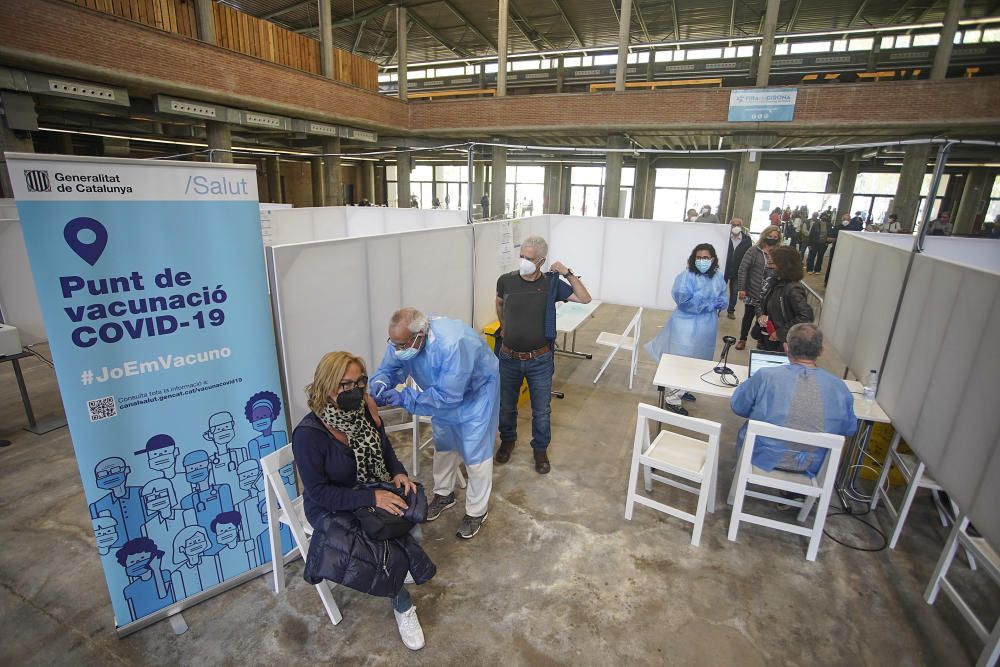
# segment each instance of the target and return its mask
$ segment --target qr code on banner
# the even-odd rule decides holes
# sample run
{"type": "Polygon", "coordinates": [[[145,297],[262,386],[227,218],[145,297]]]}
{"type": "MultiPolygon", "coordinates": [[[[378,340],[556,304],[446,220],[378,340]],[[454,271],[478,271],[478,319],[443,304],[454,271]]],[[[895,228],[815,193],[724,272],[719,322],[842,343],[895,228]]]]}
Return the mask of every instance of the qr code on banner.
{"type": "Polygon", "coordinates": [[[113,396],[109,396],[93,400],[87,400],[90,419],[93,422],[113,417],[117,415],[115,400],[113,396]]]}

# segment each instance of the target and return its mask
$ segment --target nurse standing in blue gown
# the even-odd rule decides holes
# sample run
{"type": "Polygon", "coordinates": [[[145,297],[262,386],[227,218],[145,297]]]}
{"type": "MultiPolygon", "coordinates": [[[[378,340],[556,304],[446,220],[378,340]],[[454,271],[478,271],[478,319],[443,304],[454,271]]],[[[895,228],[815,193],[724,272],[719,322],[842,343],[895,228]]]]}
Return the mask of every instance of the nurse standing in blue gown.
{"type": "MultiPolygon", "coordinates": [[[[710,243],[696,245],[687,261],[687,268],[676,277],[671,292],[676,308],[659,334],[644,347],[658,364],[663,353],[709,360],[713,358],[716,342],[719,311],[726,308],[728,303],[725,279],[719,269],[719,262],[715,249],[710,243]]],[[[682,394],[679,390],[667,388],[665,395],[667,409],[686,416],[687,410],[681,406],[682,394]]],[[[693,397],[683,396],[693,401],[693,397]]]]}

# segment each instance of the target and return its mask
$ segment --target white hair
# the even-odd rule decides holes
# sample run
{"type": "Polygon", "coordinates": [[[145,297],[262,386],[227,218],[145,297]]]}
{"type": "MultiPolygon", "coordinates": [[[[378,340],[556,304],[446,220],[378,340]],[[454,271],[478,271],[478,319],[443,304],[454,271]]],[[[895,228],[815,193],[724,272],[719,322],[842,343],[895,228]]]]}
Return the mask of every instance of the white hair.
{"type": "Polygon", "coordinates": [[[390,329],[405,325],[410,333],[415,334],[427,330],[429,323],[428,317],[415,308],[406,307],[399,310],[394,313],[390,321],[390,329]]]}
{"type": "Polygon", "coordinates": [[[539,236],[530,236],[522,241],[521,246],[522,248],[526,246],[532,247],[536,250],[540,257],[548,257],[548,246],[546,240],[539,236]]]}

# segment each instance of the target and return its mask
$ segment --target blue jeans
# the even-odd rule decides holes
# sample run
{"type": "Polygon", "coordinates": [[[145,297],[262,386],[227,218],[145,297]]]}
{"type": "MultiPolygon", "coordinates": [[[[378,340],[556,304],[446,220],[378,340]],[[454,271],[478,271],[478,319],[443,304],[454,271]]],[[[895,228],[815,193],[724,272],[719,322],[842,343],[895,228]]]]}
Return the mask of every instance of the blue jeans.
{"type": "Polygon", "coordinates": [[[545,451],[551,440],[551,428],[550,424],[552,380],[554,371],[554,353],[550,351],[533,359],[521,361],[507,355],[501,350],[499,354],[500,389],[499,430],[501,442],[514,442],[517,437],[518,400],[522,380],[526,378],[529,390],[532,412],[532,436],[531,447],[536,450],[545,451]]]}

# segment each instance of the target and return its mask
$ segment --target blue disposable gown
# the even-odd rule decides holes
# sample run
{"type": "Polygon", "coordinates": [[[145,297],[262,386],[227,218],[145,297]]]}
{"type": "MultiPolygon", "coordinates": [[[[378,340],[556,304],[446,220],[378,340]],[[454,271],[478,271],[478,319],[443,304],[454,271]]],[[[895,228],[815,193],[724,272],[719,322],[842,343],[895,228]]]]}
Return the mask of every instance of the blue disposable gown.
{"type": "Polygon", "coordinates": [[[400,361],[396,356],[392,345],[388,344],[382,363],[370,380],[371,385],[380,380],[392,387],[404,382],[410,375],[423,391],[406,388],[402,391],[403,408],[415,415],[431,416],[436,451],[458,451],[467,465],[475,465],[491,458],[498,425],[499,401],[499,381],[498,360],[480,335],[462,322],[446,318],[435,318],[430,321],[430,330],[425,346],[412,360],[400,361]]]}
{"type": "Polygon", "coordinates": [[[709,360],[713,359],[716,342],[718,318],[717,312],[728,305],[727,289],[722,271],[718,271],[712,276],[685,270],[675,279],[671,294],[677,305],[667,323],[656,337],[644,347],[657,363],[664,353],[709,360]]]}
{"type": "MultiPolygon", "coordinates": [[[[822,396],[824,421],[823,432],[847,436],[853,435],[858,427],[853,407],[853,397],[843,381],[825,370],[809,368],[795,363],[762,369],[737,387],[731,399],[731,409],[739,416],[780,426],[786,425],[797,382],[807,374],[812,374],[822,396]]],[[[810,478],[817,475],[825,458],[826,451],[771,438],[757,436],[751,461],[753,465],[767,471],[773,470],[788,452],[794,453],[798,466],[809,464],[806,473],[810,478]]],[[[742,449],[747,429],[745,422],[738,433],[737,448],[742,449]]]]}

